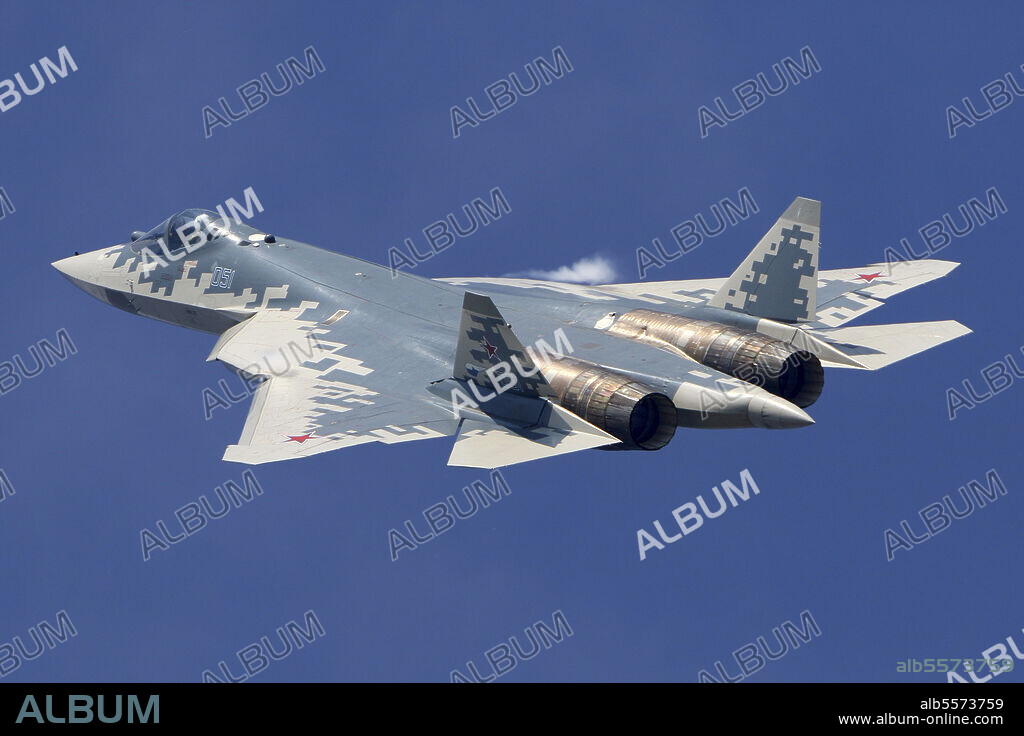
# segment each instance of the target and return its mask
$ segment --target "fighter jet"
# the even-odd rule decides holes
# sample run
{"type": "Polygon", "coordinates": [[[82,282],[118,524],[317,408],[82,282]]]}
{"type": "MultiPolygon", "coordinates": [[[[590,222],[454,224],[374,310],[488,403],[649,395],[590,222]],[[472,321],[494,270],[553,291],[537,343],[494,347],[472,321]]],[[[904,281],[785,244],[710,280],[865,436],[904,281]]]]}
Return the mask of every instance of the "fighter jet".
{"type": "Polygon", "coordinates": [[[898,293],[946,275],[959,264],[934,259],[872,265],[858,269],[819,271],[820,202],[796,198],[729,278],[587,286],[517,278],[425,278],[282,237],[276,237],[208,210],[186,209],[147,232],[133,231],[130,242],[60,260],[52,265],[83,291],[121,310],[219,336],[207,360],[225,364],[253,386],[253,400],[239,440],[225,449],[224,460],[252,464],[292,459],[371,442],[390,444],[455,435],[448,464],[489,469],[591,448],[649,451],[666,447],[678,429],[793,428],[814,424],[805,410],[821,396],[825,368],[875,370],[970,332],[956,321],[843,327],[898,293]]]}

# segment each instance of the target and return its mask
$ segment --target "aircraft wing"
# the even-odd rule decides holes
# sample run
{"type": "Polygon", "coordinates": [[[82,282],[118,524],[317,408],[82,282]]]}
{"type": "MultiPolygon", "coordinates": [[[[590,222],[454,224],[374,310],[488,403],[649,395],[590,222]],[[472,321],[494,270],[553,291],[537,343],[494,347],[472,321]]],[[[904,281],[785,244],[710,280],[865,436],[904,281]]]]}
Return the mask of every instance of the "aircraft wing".
{"type": "Polygon", "coordinates": [[[440,366],[420,352],[388,341],[353,314],[352,324],[344,324],[347,314],[339,318],[341,325],[302,318],[304,310],[263,310],[223,333],[207,360],[220,360],[245,375],[265,377],[256,391],[240,440],[225,450],[224,460],[252,464],[285,460],[370,442],[390,444],[455,434],[459,425],[453,414],[422,390],[432,380],[445,377],[451,366],[440,366]]]}
{"type": "Polygon", "coordinates": [[[816,319],[807,325],[813,328],[828,328],[840,326],[882,305],[891,297],[902,292],[945,276],[957,267],[959,263],[937,260],[919,260],[892,264],[874,264],[858,269],[845,269],[819,272],[816,319]]]}
{"type": "Polygon", "coordinates": [[[694,306],[707,305],[781,322],[796,323],[811,329],[837,327],[879,306],[891,296],[946,275],[959,264],[937,260],[921,260],[869,265],[863,268],[820,271],[818,266],[821,202],[798,196],[729,278],[606,285],[593,288],[610,295],[658,303],[672,302],[694,306]]]}
{"type": "Polygon", "coordinates": [[[395,324],[398,314],[381,315],[370,307],[362,313],[338,312],[323,323],[303,316],[304,310],[263,310],[223,333],[208,358],[231,366],[244,376],[261,376],[240,440],[226,449],[223,460],[251,464],[287,460],[371,442],[390,444],[458,434],[448,464],[469,467],[494,468],[610,444],[619,440],[548,400],[550,388],[540,374],[520,380],[515,391],[456,416],[451,407],[452,388],[472,396],[469,383],[490,386],[482,364],[491,365],[485,346],[506,356],[513,355],[534,374],[537,369],[489,298],[465,294],[460,328],[441,333],[441,344],[450,339],[456,363],[427,344],[416,345],[416,329],[403,329],[395,324]]]}
{"type": "MultiPolygon", "coordinates": [[[[815,319],[801,324],[811,328],[825,328],[838,327],[882,305],[892,296],[947,275],[960,264],[941,260],[918,260],[892,264],[878,263],[855,269],[822,270],[818,272],[815,319]]],[[[661,304],[672,303],[691,305],[707,304],[726,282],[724,278],[715,279],[651,282],[606,285],[588,288],[598,290],[609,295],[661,304]]]]}

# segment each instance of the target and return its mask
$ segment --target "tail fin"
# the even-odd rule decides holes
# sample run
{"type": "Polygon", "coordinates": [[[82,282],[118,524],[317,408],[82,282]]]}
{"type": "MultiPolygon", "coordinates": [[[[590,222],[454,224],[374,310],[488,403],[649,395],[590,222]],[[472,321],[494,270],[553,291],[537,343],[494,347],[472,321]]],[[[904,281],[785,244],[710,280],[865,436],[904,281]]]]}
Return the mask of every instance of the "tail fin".
{"type": "Polygon", "coordinates": [[[751,252],[746,259],[708,303],[708,305],[763,318],[787,322],[811,320],[815,318],[820,226],[820,201],[797,197],[751,252]]]}
{"type": "Polygon", "coordinates": [[[491,367],[514,361],[517,372],[517,380],[512,392],[533,397],[549,397],[554,393],[541,372],[537,368],[532,357],[512,331],[490,298],[467,291],[464,295],[464,301],[458,340],[453,367],[453,378],[466,381],[472,381],[482,386],[497,389],[491,377],[487,372],[491,367]]]}
{"type": "MultiPolygon", "coordinates": [[[[466,291],[453,369],[453,378],[461,382],[474,382],[496,392],[492,402],[478,406],[479,411],[460,418],[458,437],[449,459],[449,465],[466,467],[495,468],[586,449],[619,443],[618,439],[552,401],[554,392],[536,364],[548,360],[548,354],[538,340],[538,350],[544,357],[535,359],[532,349],[523,347],[490,298],[466,291]],[[505,372],[513,365],[518,379],[506,394],[498,385],[501,374],[490,375],[489,369],[505,363],[505,372]]],[[[554,352],[561,355],[562,346],[559,342],[554,352]]]]}

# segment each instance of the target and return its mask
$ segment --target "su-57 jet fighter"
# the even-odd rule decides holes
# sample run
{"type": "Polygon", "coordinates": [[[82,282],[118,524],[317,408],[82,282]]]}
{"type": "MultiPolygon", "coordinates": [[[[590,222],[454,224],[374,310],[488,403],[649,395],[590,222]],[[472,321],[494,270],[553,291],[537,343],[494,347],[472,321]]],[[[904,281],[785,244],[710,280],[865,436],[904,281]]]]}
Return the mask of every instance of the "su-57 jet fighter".
{"type": "Polygon", "coordinates": [[[147,232],[134,231],[131,242],[59,260],[52,265],[82,290],[123,311],[219,335],[207,360],[225,363],[255,387],[252,404],[238,443],[227,447],[224,460],[253,464],[291,459],[371,442],[389,444],[456,435],[449,465],[493,468],[585,449],[656,450],[668,445],[678,428],[796,428],[814,423],[805,410],[822,394],[825,367],[874,370],[971,332],[956,321],[843,327],[899,292],[946,275],[959,264],[929,260],[819,272],[820,202],[798,197],[729,278],[588,286],[525,279],[475,278],[427,279],[281,237],[274,237],[206,210],[185,210],[147,232]]]}

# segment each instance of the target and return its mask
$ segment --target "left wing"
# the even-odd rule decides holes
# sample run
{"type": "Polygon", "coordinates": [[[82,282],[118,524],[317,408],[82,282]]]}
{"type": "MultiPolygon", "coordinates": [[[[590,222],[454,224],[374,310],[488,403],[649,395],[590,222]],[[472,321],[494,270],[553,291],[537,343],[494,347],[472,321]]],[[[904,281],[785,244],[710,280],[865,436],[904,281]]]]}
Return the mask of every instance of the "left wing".
{"type": "Polygon", "coordinates": [[[261,311],[222,334],[207,361],[220,360],[245,375],[265,377],[255,394],[239,443],[227,447],[223,460],[256,464],[302,457],[369,442],[390,444],[455,434],[458,424],[452,413],[423,390],[431,378],[444,378],[445,372],[425,358],[410,368],[412,351],[397,356],[395,346],[357,324],[334,325],[301,318],[304,309],[261,311]],[[382,372],[363,361],[372,354],[375,366],[402,365],[405,379],[401,381],[391,372],[382,372]],[[352,343],[331,341],[341,335],[352,343]]]}
{"type": "Polygon", "coordinates": [[[551,388],[489,298],[466,292],[458,334],[453,330],[455,361],[414,345],[416,337],[403,329],[399,343],[390,340],[389,320],[340,311],[324,322],[301,318],[305,309],[261,311],[223,333],[207,360],[222,361],[245,376],[261,376],[241,437],[224,451],[226,461],[256,464],[296,458],[370,442],[390,444],[459,434],[448,463],[457,466],[494,468],[620,442],[615,438],[549,400],[551,388]],[[513,357],[529,378],[520,376],[516,389],[458,413],[453,410],[455,388],[465,397],[474,395],[469,385],[490,386],[485,367],[513,357]]]}

